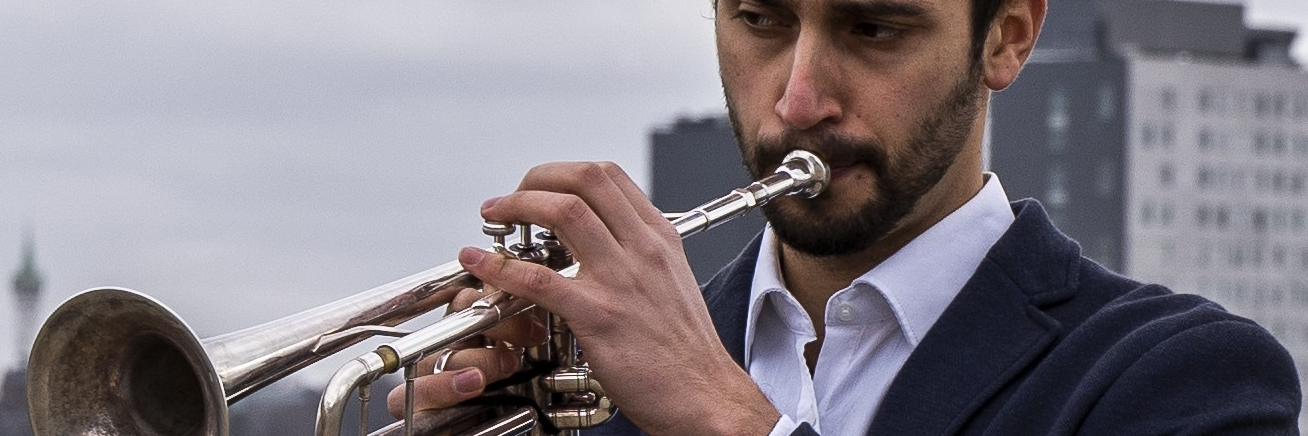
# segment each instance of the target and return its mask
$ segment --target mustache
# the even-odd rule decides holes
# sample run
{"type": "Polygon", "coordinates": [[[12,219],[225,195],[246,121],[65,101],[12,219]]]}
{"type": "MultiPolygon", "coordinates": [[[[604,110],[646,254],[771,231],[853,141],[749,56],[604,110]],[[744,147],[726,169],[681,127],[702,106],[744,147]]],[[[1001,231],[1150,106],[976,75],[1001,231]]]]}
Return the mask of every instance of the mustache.
{"type": "Polygon", "coordinates": [[[787,153],[793,150],[800,149],[815,153],[832,167],[840,167],[860,164],[869,166],[879,174],[885,174],[889,164],[886,149],[882,143],[874,139],[857,138],[830,131],[825,131],[818,133],[803,133],[788,131],[778,135],[761,136],[755,141],[753,165],[756,172],[768,171],[778,166],[787,153]]]}

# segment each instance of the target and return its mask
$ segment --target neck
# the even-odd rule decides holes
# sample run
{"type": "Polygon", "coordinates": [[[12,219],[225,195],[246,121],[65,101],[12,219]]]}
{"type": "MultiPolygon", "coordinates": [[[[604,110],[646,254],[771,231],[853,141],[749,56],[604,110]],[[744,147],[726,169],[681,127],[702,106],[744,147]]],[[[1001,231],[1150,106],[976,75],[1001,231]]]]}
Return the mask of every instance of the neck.
{"type": "MultiPolygon", "coordinates": [[[[783,242],[779,248],[779,260],[786,287],[812,315],[821,313],[831,295],[847,286],[855,279],[879,265],[917,237],[963,205],[977,194],[985,184],[981,170],[980,141],[977,137],[977,145],[960,154],[940,182],[922,197],[912,211],[890,232],[865,249],[850,254],[831,256],[814,256],[795,250],[783,242]]],[[[822,317],[816,316],[814,321],[819,323],[822,317]]]]}

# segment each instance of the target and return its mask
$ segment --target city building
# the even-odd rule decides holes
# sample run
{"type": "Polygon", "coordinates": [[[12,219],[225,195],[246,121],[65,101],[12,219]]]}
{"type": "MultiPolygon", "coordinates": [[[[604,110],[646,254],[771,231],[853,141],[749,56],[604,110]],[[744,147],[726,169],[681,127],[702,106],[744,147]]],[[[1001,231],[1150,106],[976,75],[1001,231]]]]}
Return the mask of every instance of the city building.
{"type": "Polygon", "coordinates": [[[18,363],[4,372],[3,384],[0,384],[0,436],[10,436],[29,435],[33,432],[30,427],[27,411],[26,390],[26,356],[34,338],[33,334],[37,324],[36,317],[42,286],[42,277],[36,267],[34,242],[30,235],[24,240],[22,262],[13,277],[13,300],[15,304],[15,315],[12,320],[13,344],[16,355],[20,356],[18,363]]]}
{"type": "Polygon", "coordinates": [[[1292,352],[1303,380],[1308,373],[1308,319],[1296,315],[1308,307],[1308,73],[1294,62],[1289,51],[1295,31],[1247,27],[1242,5],[1161,0],[1063,2],[1052,8],[1038,46],[1014,87],[996,94],[992,104],[990,166],[1000,175],[1011,198],[1038,197],[1061,229],[1082,243],[1084,254],[1108,267],[1143,281],[1163,284],[1178,292],[1202,295],[1265,326],[1292,352]]]}
{"type": "MultiPolygon", "coordinates": [[[[652,185],[650,194],[653,203],[665,212],[684,212],[708,201],[725,195],[733,189],[747,185],[751,181],[740,159],[730,124],[724,115],[696,118],[682,117],[668,125],[657,128],[650,135],[652,185]]],[[[683,242],[688,258],[697,279],[702,283],[737,256],[748,242],[763,229],[764,221],[761,213],[755,211],[708,231],[688,238],[683,242]]]]}

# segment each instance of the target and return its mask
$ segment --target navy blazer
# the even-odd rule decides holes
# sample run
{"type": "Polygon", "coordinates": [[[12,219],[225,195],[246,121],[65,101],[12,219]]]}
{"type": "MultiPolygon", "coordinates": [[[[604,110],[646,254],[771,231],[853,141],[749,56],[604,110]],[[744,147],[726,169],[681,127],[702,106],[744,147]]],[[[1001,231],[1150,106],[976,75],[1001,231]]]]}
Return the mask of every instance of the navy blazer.
{"type": "MultiPolygon", "coordinates": [[[[1301,395],[1296,370],[1289,354],[1266,330],[1198,296],[1173,293],[1161,286],[1141,284],[1113,273],[1080,255],[1080,246],[1055,228],[1038,202],[1028,199],[1012,203],[1016,221],[991,249],[975,273],[914,350],[890,386],[873,420],[869,435],[1103,435],[1296,434],[1301,395]]],[[[759,244],[758,239],[703,287],[704,296],[722,343],[739,364],[743,359],[748,297],[759,244]]],[[[587,434],[636,434],[640,432],[620,414],[609,423],[587,434]]],[[[794,435],[817,434],[805,423],[794,435]]]]}

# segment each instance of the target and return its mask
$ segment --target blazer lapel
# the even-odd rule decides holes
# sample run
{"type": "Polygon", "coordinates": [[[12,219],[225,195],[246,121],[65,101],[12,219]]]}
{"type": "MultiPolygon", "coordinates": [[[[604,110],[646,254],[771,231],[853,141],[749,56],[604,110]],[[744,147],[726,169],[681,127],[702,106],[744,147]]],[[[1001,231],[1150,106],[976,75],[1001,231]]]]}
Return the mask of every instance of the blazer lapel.
{"type": "Polygon", "coordinates": [[[730,263],[721,270],[702,287],[702,292],[717,333],[724,346],[739,366],[744,366],[744,346],[749,298],[753,275],[761,242],[761,233],[730,263]]]}
{"type": "Polygon", "coordinates": [[[868,432],[873,435],[937,435],[958,433],[975,412],[1040,355],[1059,334],[1060,325],[1038,308],[1067,298],[1074,291],[1079,258],[1079,246],[1059,233],[1048,221],[1038,203],[1020,201],[1013,204],[1017,220],[991,250],[974,275],[915,349],[889,388],[868,432]]]}

